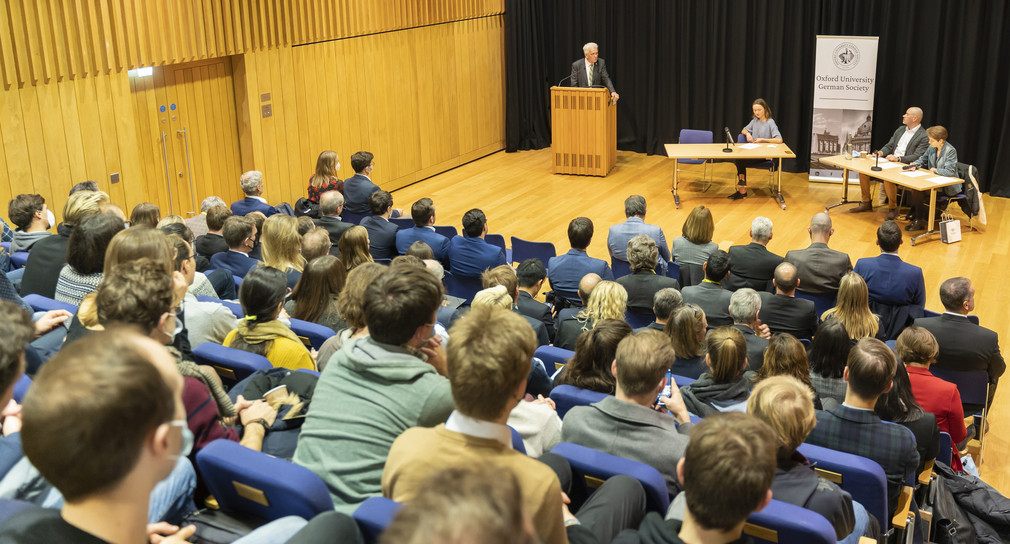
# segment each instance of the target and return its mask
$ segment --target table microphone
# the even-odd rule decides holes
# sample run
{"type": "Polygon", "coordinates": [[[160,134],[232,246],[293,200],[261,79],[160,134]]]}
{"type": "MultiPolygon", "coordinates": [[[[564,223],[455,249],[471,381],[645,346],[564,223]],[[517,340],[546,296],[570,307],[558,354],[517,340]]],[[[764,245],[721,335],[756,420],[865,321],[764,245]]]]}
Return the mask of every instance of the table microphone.
{"type": "Polygon", "coordinates": [[[728,153],[733,153],[733,149],[730,146],[731,144],[736,145],[733,141],[732,135],[729,130],[728,127],[724,127],[724,133],[726,137],[726,146],[722,151],[728,153]]]}
{"type": "Polygon", "coordinates": [[[556,86],[561,86],[561,82],[565,82],[563,81],[568,80],[570,81],[572,77],[570,74],[569,76],[567,76],[561,80],[559,82],[556,86]]]}
{"type": "Polygon", "coordinates": [[[875,155],[876,155],[875,164],[872,168],[871,166],[871,171],[873,171],[877,172],[882,171],[882,169],[879,165],[879,161],[880,151],[878,150],[875,155]]]}

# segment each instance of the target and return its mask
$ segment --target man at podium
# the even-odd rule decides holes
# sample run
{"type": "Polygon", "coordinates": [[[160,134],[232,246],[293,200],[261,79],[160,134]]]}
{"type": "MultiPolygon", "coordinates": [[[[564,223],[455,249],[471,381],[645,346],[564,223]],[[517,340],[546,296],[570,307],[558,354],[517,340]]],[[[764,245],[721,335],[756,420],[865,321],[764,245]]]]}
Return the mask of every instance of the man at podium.
{"type": "Polygon", "coordinates": [[[604,59],[599,58],[598,45],[591,42],[584,45],[583,49],[585,58],[577,60],[572,64],[572,73],[570,77],[572,87],[583,87],[604,86],[610,90],[612,99],[615,104],[619,97],[606,69],[604,59]]]}

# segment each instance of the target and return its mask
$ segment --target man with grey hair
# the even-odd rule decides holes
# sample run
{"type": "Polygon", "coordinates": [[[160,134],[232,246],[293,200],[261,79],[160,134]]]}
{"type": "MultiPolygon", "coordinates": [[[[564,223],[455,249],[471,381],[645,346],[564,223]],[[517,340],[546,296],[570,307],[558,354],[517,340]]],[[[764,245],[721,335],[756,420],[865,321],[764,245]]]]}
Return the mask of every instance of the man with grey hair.
{"type": "Polygon", "coordinates": [[[630,262],[627,252],[628,243],[635,235],[644,234],[653,239],[662,259],[654,270],[661,274],[666,274],[667,264],[671,259],[671,254],[662,228],[656,225],[645,224],[645,219],[647,208],[646,199],[639,195],[631,195],[624,201],[626,221],[610,227],[607,240],[609,253],[613,259],[630,262]]]}
{"type": "Polygon", "coordinates": [[[742,288],[733,293],[730,299],[729,311],[733,321],[733,326],[743,333],[747,346],[747,353],[748,369],[754,371],[759,370],[763,364],[763,354],[768,345],[770,334],[767,327],[762,325],[759,316],[762,305],[762,299],[755,290],[750,288],[742,288]]]}
{"type": "Polygon", "coordinates": [[[320,197],[320,218],[314,221],[320,227],[325,229],[329,234],[331,244],[334,248],[337,247],[338,242],[343,233],[355,225],[351,223],[342,221],[340,217],[344,203],[344,196],[338,191],[326,191],[320,197]]]}
{"type": "Polygon", "coordinates": [[[800,291],[811,294],[836,296],[841,278],[853,268],[850,257],[846,253],[829,248],[828,243],[833,233],[832,220],[827,212],[820,212],[814,215],[808,228],[811,244],[805,249],[787,251],[784,260],[791,263],[796,267],[801,286],[800,291]]]}
{"type": "Polygon", "coordinates": [[[635,329],[635,333],[650,329],[664,331],[667,323],[676,308],[683,304],[683,298],[681,293],[677,289],[671,288],[663,288],[656,292],[653,298],[653,313],[656,319],[647,326],[635,329]]]}
{"type": "Polygon", "coordinates": [[[753,220],[749,234],[752,240],[750,244],[733,246],[729,250],[731,275],[723,282],[724,288],[733,291],[743,287],[749,287],[758,291],[773,291],[772,279],[775,267],[783,261],[782,257],[771,252],[766,247],[772,238],[772,223],[770,219],[759,216],[753,220]]]}
{"type": "MultiPolygon", "coordinates": [[[[909,164],[919,159],[929,147],[929,139],[921,125],[923,113],[919,107],[909,107],[902,117],[904,123],[894,133],[888,143],[875,153],[884,157],[889,161],[894,161],[909,164]]],[[[871,176],[861,173],[859,177],[861,193],[861,200],[859,205],[849,211],[850,213],[867,212],[872,210],[870,188],[871,176]]],[[[896,186],[892,182],[883,181],[884,189],[888,199],[888,210],[885,220],[894,220],[897,216],[897,209],[896,186]]]]}
{"type": "Polygon", "coordinates": [[[616,280],[628,292],[628,300],[627,307],[630,312],[641,315],[652,315],[653,296],[661,289],[670,288],[679,290],[680,286],[677,280],[658,274],[655,269],[658,256],[658,252],[655,241],[645,234],[638,234],[630,239],[627,245],[627,251],[632,273],[621,277],[616,280]]]}
{"type": "Polygon", "coordinates": [[[616,103],[619,97],[607,71],[604,60],[599,57],[598,44],[590,42],[583,46],[584,58],[573,61],[570,79],[570,85],[574,87],[597,87],[604,86],[610,90],[612,101],[616,103]]]}
{"type": "Polygon", "coordinates": [[[231,203],[231,209],[234,215],[239,216],[244,216],[255,211],[259,211],[268,217],[278,212],[274,207],[270,206],[262,196],[263,192],[263,174],[259,171],[252,170],[242,174],[240,178],[240,185],[245,195],[244,199],[231,203]]]}
{"type": "Polygon", "coordinates": [[[773,333],[788,333],[800,339],[811,339],[816,330],[818,322],[814,301],[795,297],[795,292],[801,282],[797,275],[797,268],[789,262],[784,262],[775,267],[773,282],[777,291],[773,294],[765,292],[761,293],[763,321],[773,333]]]}
{"type": "Polygon", "coordinates": [[[193,233],[195,237],[199,237],[208,233],[208,229],[206,221],[206,215],[208,210],[217,205],[227,206],[224,200],[217,196],[211,196],[204,199],[201,204],[201,209],[200,213],[191,218],[185,219],[185,223],[193,233]]]}

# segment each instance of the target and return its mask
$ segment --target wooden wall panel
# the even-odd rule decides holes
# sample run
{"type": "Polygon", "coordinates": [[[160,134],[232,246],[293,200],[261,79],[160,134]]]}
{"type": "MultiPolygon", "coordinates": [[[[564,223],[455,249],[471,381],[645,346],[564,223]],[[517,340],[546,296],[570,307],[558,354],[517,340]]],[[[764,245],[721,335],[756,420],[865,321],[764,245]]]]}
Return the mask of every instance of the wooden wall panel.
{"type": "Polygon", "coordinates": [[[236,61],[235,82],[239,109],[243,168],[264,171],[267,200],[293,202],[304,195],[319,152],[332,149],[340,155],[340,178],[351,177],[350,155],[359,150],[368,150],[377,157],[373,180],[388,191],[504,148],[504,16],[493,16],[342,40],[248,53],[236,61]],[[261,94],[269,93],[272,116],[264,119],[261,114],[261,94]],[[438,62],[429,61],[437,51],[438,62]]]}
{"type": "Polygon", "coordinates": [[[102,74],[144,66],[157,66],[391,31],[504,14],[504,0],[401,0],[389,2],[362,2],[351,0],[217,0],[0,0],[0,79],[4,86],[47,83],[54,79],[102,74]]]}

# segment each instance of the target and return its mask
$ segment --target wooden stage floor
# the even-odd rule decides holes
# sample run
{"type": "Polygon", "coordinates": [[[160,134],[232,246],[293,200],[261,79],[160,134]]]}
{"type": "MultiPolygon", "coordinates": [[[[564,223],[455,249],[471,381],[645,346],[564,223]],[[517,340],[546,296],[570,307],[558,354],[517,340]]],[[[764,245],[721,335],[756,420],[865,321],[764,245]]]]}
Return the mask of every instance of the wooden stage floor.
{"type": "MultiPolygon", "coordinates": [[[[566,226],[573,217],[586,216],[594,221],[595,235],[589,250],[590,255],[610,261],[605,240],[610,225],[624,221],[623,201],[630,194],[640,194],[648,200],[647,222],[662,226],[668,241],[681,234],[682,223],[695,205],[711,207],[716,223],[715,240],[723,250],[734,244],[747,243],[751,219],[762,214],[774,222],[773,238],[767,247],[781,256],[788,250],[806,247],[810,243],[806,229],[812,215],[841,200],[841,185],[809,182],[806,174],[784,173],[782,182],[787,209],[782,211],[770,195],[768,176],[760,171],[750,170],[750,198],[736,202],[724,198],[732,191],[736,172],[732,163],[718,163],[708,169],[711,187],[705,192],[701,166],[687,165],[681,174],[681,208],[676,210],[670,190],[674,162],[665,157],[618,151],[616,168],[605,178],[552,174],[550,149],[512,153],[499,152],[393,192],[395,204],[408,214],[411,203],[424,196],[431,197],[436,204],[437,224],[452,224],[461,230],[461,216],[475,206],[486,212],[490,232],[526,239],[553,242],[561,254],[569,249],[566,226]]],[[[970,277],[976,290],[976,311],[982,324],[999,332],[1005,348],[1010,330],[1006,317],[1010,306],[1010,291],[1001,288],[1010,264],[1010,232],[1001,228],[1010,200],[984,195],[988,224],[983,232],[964,232],[961,243],[943,245],[938,238],[911,246],[907,237],[899,250],[900,258],[923,268],[927,292],[927,309],[941,311],[938,289],[944,279],[957,276],[970,277]]],[[[1005,494],[1010,495],[1010,459],[1002,457],[1010,450],[1010,386],[1003,386],[997,394],[989,420],[991,425],[980,468],[982,478],[1005,494]]],[[[831,209],[835,232],[829,246],[847,252],[853,260],[878,254],[874,232],[883,219],[884,211],[858,214],[845,213],[851,205],[831,209]]],[[[850,199],[859,201],[858,183],[849,189],[850,199]]],[[[954,204],[954,215],[967,225],[967,219],[954,204]]]]}

